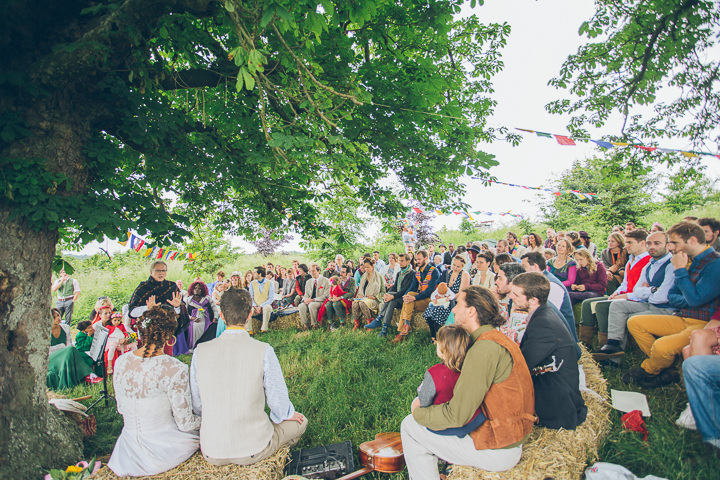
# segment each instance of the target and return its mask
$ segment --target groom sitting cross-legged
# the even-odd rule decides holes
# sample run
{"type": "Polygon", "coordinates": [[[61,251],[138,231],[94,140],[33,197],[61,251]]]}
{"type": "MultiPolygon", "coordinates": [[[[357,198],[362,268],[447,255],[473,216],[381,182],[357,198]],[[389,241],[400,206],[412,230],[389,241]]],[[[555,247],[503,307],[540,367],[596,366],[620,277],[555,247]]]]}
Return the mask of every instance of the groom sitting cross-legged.
{"type": "Polygon", "coordinates": [[[213,465],[235,464],[250,465],[272,456],[284,445],[293,447],[305,431],[308,422],[304,415],[296,412],[289,398],[287,388],[279,362],[271,346],[250,337],[244,327],[252,315],[252,299],[245,289],[230,289],[224,293],[221,299],[221,315],[228,328],[216,339],[198,345],[192,359],[190,379],[193,411],[202,417],[200,430],[201,448],[204,458],[213,465]],[[266,402],[270,412],[269,418],[265,411],[266,402]]]}

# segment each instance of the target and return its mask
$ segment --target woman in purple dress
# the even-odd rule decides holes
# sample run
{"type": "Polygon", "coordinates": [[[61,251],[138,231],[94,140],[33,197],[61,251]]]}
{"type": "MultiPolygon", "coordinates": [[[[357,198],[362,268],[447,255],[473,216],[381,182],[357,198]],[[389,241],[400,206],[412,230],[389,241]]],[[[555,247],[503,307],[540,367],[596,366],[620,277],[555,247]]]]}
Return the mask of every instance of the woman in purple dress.
{"type": "Polygon", "coordinates": [[[187,342],[188,348],[192,349],[201,339],[206,332],[213,326],[213,330],[210,335],[204,335],[209,339],[215,338],[215,333],[216,323],[219,317],[219,307],[209,294],[208,288],[204,282],[197,281],[191,284],[188,290],[188,295],[185,300],[191,321],[191,328],[188,328],[188,337],[187,342]]]}

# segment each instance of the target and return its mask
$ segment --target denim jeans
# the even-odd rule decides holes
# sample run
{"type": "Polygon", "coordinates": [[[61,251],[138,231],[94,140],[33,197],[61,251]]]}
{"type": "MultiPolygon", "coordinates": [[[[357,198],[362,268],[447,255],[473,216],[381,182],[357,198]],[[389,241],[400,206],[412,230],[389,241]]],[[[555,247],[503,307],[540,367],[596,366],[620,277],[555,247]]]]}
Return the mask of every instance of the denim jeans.
{"type": "Polygon", "coordinates": [[[692,356],[683,362],[683,374],[690,405],[697,428],[704,440],[717,448],[720,448],[720,355],[703,355],[701,356],[692,356]]]}

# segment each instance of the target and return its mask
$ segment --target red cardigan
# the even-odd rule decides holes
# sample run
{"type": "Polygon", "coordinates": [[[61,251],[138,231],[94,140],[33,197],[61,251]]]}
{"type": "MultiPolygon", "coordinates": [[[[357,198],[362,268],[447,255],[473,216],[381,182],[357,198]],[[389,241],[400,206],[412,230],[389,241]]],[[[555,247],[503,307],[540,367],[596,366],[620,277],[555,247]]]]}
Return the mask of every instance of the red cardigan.
{"type": "Polygon", "coordinates": [[[632,292],[640,277],[642,269],[648,264],[651,259],[650,255],[648,255],[643,258],[634,264],[631,269],[627,268],[626,267],[627,290],[622,292],[617,292],[621,294],[624,293],[632,292]]]}

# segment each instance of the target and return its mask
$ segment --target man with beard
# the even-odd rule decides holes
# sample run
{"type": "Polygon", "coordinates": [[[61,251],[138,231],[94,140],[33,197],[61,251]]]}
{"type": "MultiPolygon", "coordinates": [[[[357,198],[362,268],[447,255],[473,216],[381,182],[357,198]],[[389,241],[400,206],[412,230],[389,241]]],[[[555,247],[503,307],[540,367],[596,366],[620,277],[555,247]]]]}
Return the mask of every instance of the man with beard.
{"type": "Polygon", "coordinates": [[[621,379],[626,383],[637,383],[644,388],[654,388],[678,381],[678,373],[672,368],[676,356],[688,345],[692,331],[704,328],[713,316],[720,308],[720,254],[706,244],[705,232],[697,223],[682,222],[671,227],[667,233],[673,252],[671,263],[674,268],[675,281],[668,294],[668,302],[678,310],[674,315],[637,315],[628,320],[628,329],[641,349],[648,357],[641,366],[626,373],[621,379]]]}
{"type": "Polygon", "coordinates": [[[371,322],[364,327],[369,330],[374,329],[381,325],[383,326],[378,336],[385,336],[394,314],[395,310],[403,307],[404,303],[403,297],[411,292],[415,279],[415,272],[412,268],[408,254],[401,254],[399,257],[400,270],[394,284],[390,288],[383,296],[383,305],[377,317],[371,322]]]}
{"type": "Polygon", "coordinates": [[[419,250],[416,255],[416,267],[415,278],[409,292],[402,297],[404,302],[402,308],[398,328],[399,332],[397,336],[393,339],[393,343],[398,343],[406,339],[412,328],[409,323],[411,319],[413,312],[417,311],[423,313],[430,303],[430,297],[436,288],[439,281],[439,273],[435,267],[428,262],[428,255],[426,250],[419,250]]]}
{"type": "Polygon", "coordinates": [[[624,355],[623,348],[626,342],[626,326],[630,317],[640,314],[671,315],[676,311],[668,301],[668,294],[674,282],[674,274],[675,268],[671,262],[672,255],[667,249],[667,235],[663,232],[655,232],[648,236],[646,242],[647,250],[651,260],[643,269],[640,275],[639,284],[627,295],[627,299],[616,300],[609,305],[607,342],[598,349],[593,354],[593,358],[597,361],[619,358],[624,355]]]}
{"type": "Polygon", "coordinates": [[[579,387],[578,357],[575,352],[576,343],[570,335],[556,309],[547,304],[550,287],[550,281],[538,272],[531,272],[519,275],[513,279],[511,296],[517,308],[527,310],[529,314],[528,321],[520,346],[522,352],[532,376],[535,395],[535,409],[541,426],[556,429],[574,429],[585,421],[587,412],[579,387]]]}

